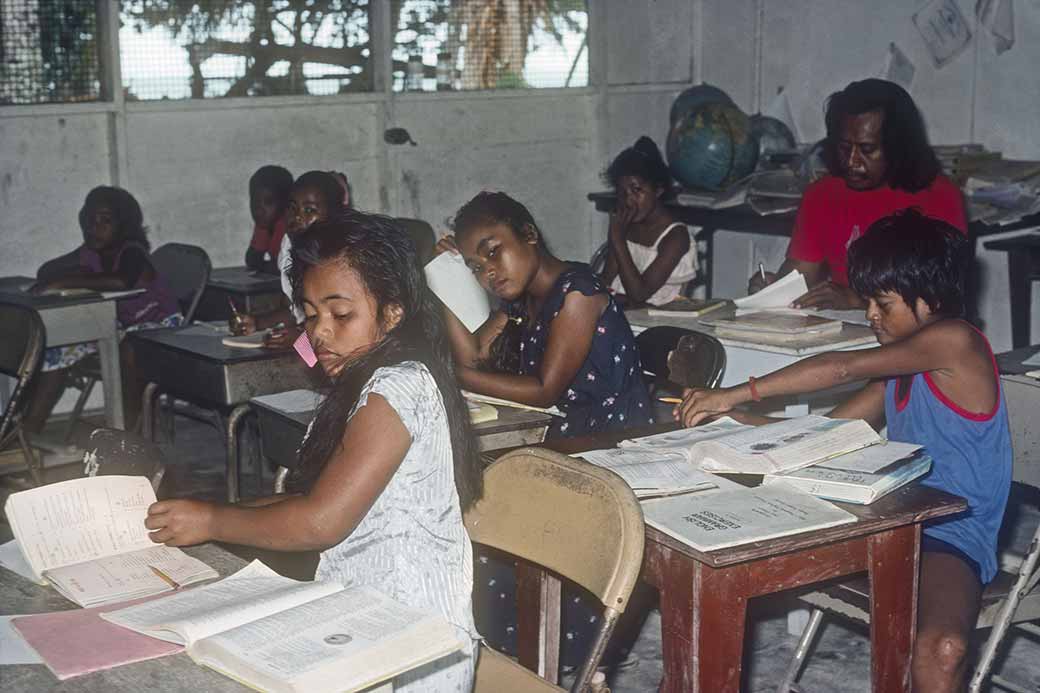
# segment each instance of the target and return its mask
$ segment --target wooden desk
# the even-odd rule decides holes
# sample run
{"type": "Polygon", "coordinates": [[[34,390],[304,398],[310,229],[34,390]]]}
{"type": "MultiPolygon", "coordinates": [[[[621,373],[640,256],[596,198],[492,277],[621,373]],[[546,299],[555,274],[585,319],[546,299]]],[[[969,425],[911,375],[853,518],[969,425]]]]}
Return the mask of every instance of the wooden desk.
{"type": "Polygon", "coordinates": [[[84,342],[97,341],[103,386],[106,426],[122,429],[125,425],[122,391],[118,328],[116,318],[116,300],[99,295],[87,297],[34,296],[26,293],[20,288],[35,282],[31,277],[0,277],[0,302],[13,303],[30,307],[38,311],[46,331],[46,347],[53,347],[84,342]]]}
{"type": "Polygon", "coordinates": [[[292,349],[280,350],[231,348],[221,344],[225,334],[206,324],[198,324],[182,328],[131,332],[128,337],[134,339],[139,366],[149,384],[145,390],[142,411],[146,437],[150,438],[155,398],[159,390],[188,401],[217,410],[226,417],[227,471],[227,496],[229,503],[238,501],[238,463],[237,430],[240,419],[251,410],[247,404],[253,396],[310,388],[315,385],[317,375],[309,369],[292,349]]]}
{"type": "MultiPolygon", "coordinates": [[[[250,402],[258,417],[263,456],[278,468],[291,469],[296,466],[298,451],[314,413],[313,409],[289,411],[274,404],[264,397],[254,398],[250,402]]],[[[497,407],[500,416],[497,420],[480,423],[473,426],[480,450],[487,451],[541,443],[551,419],[551,415],[508,407],[497,407]]],[[[284,476],[281,472],[276,479],[276,488],[284,476]]]]}
{"type": "Polygon", "coordinates": [[[1012,328],[1012,344],[1015,349],[1029,345],[1031,337],[1031,286],[1033,281],[1040,281],[1040,230],[1032,233],[983,243],[986,249],[1002,251],[1007,252],[1009,285],[1009,298],[1012,328]]]}
{"type": "Polygon", "coordinates": [[[196,311],[196,318],[200,320],[228,320],[231,315],[228,299],[232,299],[240,312],[247,314],[254,314],[270,312],[280,306],[283,298],[280,276],[254,271],[242,266],[217,268],[212,270],[208,283],[196,311]]]}
{"type": "MultiPolygon", "coordinates": [[[[855,523],[709,552],[700,552],[648,526],[643,564],[643,579],[659,590],[664,671],[660,692],[729,693],[739,691],[748,599],[866,571],[872,583],[871,616],[872,686],[874,693],[908,692],[910,688],[910,657],[915,636],[920,532],[922,522],[965,510],[965,500],[913,483],[868,506],[835,504],[858,517],[855,523]]],[[[544,446],[568,454],[615,445],[622,439],[675,428],[673,423],[615,433],[548,443],[544,446]]],[[[691,502],[696,497],[680,497],[668,502],[691,502]]]]}

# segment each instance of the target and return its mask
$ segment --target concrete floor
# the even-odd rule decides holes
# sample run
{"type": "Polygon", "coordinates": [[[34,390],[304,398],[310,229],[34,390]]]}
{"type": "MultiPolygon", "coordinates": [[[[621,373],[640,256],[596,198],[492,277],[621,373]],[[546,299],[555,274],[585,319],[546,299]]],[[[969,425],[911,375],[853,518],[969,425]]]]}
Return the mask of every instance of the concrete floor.
{"type": "MultiPolygon", "coordinates": [[[[171,495],[220,500],[223,496],[224,449],[221,435],[214,426],[178,415],[175,444],[161,443],[167,460],[171,495]]],[[[869,692],[869,638],[865,629],[829,620],[822,629],[800,681],[803,692],[869,692]]],[[[745,653],[745,691],[775,691],[791,659],[798,638],[788,635],[786,614],[794,602],[793,597],[782,597],[752,600],[749,610],[748,641],[745,653]]],[[[640,693],[656,690],[662,671],[659,613],[650,611],[634,647],[638,660],[636,665],[611,676],[611,689],[616,693],[640,693]]],[[[1019,635],[997,663],[1001,673],[1029,690],[1040,691],[1040,644],[1019,635]]],[[[270,489],[271,473],[255,463],[247,463],[242,476],[243,495],[258,495],[270,489]]],[[[1017,516],[1015,525],[1004,530],[1014,545],[1026,545],[1040,516],[1031,509],[1017,516]]],[[[260,556],[274,567],[300,579],[314,566],[304,557],[284,554],[279,556],[260,556]]],[[[52,480],[80,475],[79,465],[49,471],[52,480]]],[[[12,482],[0,482],[0,505],[5,499],[12,482]]],[[[248,550],[229,547],[249,559],[255,554],[248,550]]],[[[0,537],[9,535],[9,528],[0,522],[0,537]]]]}

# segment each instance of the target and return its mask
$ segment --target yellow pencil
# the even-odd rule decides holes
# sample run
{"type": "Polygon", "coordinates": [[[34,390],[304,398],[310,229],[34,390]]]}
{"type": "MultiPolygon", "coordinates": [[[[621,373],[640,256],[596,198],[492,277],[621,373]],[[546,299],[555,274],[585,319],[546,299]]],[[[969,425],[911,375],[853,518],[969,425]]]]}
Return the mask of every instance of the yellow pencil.
{"type": "Polygon", "coordinates": [[[682,403],[683,400],[681,398],[673,397],[658,397],[658,401],[665,403],[677,404],[682,403]]]}
{"type": "Polygon", "coordinates": [[[167,583],[175,590],[180,589],[180,585],[174,580],[161,570],[153,565],[149,565],[150,570],[157,576],[167,583]]]}

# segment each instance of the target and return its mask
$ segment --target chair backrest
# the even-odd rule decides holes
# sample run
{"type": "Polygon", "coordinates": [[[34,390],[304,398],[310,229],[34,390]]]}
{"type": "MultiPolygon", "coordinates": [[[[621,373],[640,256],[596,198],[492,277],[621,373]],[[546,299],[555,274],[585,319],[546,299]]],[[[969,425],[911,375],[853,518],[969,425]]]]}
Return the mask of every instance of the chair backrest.
{"type": "Polygon", "coordinates": [[[697,387],[714,388],[720,384],[726,367],[726,355],[724,346],[713,336],[697,332],[681,336],[675,347],[667,356],[668,380],[684,387],[697,387]]]}
{"type": "Polygon", "coordinates": [[[625,608],[640,571],[644,546],[644,526],[641,508],[632,491],[624,481],[613,473],[580,460],[540,448],[525,448],[505,454],[484,471],[484,496],[466,513],[465,522],[471,540],[536,564],[583,587],[599,600],[604,609],[600,631],[579,676],[590,680],[618,616],[625,608]]]}
{"type": "Polygon", "coordinates": [[[604,241],[594,252],[589,261],[589,266],[594,273],[599,274],[603,271],[606,261],[609,245],[607,241],[604,241]]]}
{"type": "Polygon", "coordinates": [[[152,252],[151,261],[157,272],[176,297],[183,313],[185,323],[190,323],[209,278],[212,265],[206,251],[197,246],[178,243],[167,243],[152,252]]]}
{"type": "Polygon", "coordinates": [[[420,264],[424,265],[431,259],[436,241],[434,230],[428,222],[419,219],[405,218],[396,218],[395,220],[411,239],[415,245],[420,264]]]}
{"type": "Polygon", "coordinates": [[[33,309],[25,306],[0,303],[0,323],[3,327],[0,339],[0,372],[15,379],[15,383],[0,420],[0,447],[1,449],[15,430],[15,422],[28,400],[25,395],[29,382],[38,369],[44,350],[46,339],[45,329],[38,313],[33,309]]]}
{"type": "Polygon", "coordinates": [[[147,476],[157,494],[165,472],[165,463],[162,453],[156,444],[136,434],[122,430],[107,428],[99,428],[92,432],[84,456],[84,476],[115,475],[147,476]]]}

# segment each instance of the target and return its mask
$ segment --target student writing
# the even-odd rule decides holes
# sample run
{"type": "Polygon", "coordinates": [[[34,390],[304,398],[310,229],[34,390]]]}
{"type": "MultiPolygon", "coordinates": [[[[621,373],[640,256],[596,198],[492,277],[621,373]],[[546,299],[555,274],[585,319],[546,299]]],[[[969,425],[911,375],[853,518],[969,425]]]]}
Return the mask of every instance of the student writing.
{"type": "Polygon", "coordinates": [[[293,244],[290,275],[296,304],[305,310],[305,330],[331,386],[301,446],[299,469],[289,481],[299,495],[267,498],[257,507],[225,506],[189,500],[162,501],[151,506],[146,524],[154,541],[171,545],[188,545],[213,540],[286,550],[322,550],[316,577],[353,585],[370,585],[405,604],[443,615],[471,645],[462,657],[448,658],[395,679],[394,691],[469,692],[472,686],[477,636],[471,613],[472,550],[461,515],[481,494],[481,472],[464,402],[456,385],[439,309],[433,304],[410,239],[389,219],[348,210],[336,219],[316,224],[293,244]]]}
{"type": "Polygon", "coordinates": [[[967,499],[968,512],[926,524],[922,536],[918,628],[912,662],[914,691],[960,691],[965,685],[967,642],[976,622],[982,589],[996,574],[996,542],[1010,486],[1012,454],[1007,415],[996,364],[985,336],[961,318],[965,310],[964,288],[972,257],[967,239],[955,227],[912,210],[879,221],[849,248],[849,277],[852,288],[867,301],[867,316],[881,346],[875,349],[829,353],[812,357],[745,384],[718,390],[690,390],[675,411],[688,426],[750,400],[814,391],[869,378],[869,385],[830,413],[835,418],[863,418],[877,427],[887,422],[889,439],[924,445],[933,460],[932,470],[921,482],[967,499]]]}

